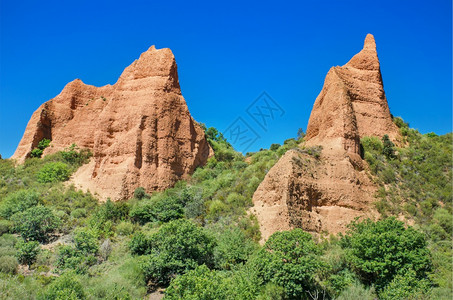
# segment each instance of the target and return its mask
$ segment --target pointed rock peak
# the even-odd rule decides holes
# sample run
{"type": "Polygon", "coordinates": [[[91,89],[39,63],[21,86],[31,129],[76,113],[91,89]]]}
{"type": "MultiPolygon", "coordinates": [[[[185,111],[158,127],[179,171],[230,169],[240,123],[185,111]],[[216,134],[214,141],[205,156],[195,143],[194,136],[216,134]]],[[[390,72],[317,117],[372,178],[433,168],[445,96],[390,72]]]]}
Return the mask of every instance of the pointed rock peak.
{"type": "Polygon", "coordinates": [[[368,34],[365,39],[364,46],[362,50],[353,57],[351,59],[344,67],[351,67],[364,70],[376,71],[380,71],[380,65],[376,49],[376,45],[374,37],[372,34],[368,34]]]}
{"type": "Polygon", "coordinates": [[[367,136],[376,136],[381,137],[387,133],[394,141],[399,135],[399,129],[393,124],[384,90],[374,37],[369,33],[365,40],[363,49],[350,60],[345,66],[332,68],[327,74],[323,88],[315,102],[308,124],[305,140],[313,145],[327,145],[332,148],[337,147],[360,155],[360,138],[367,136]]]}
{"type": "Polygon", "coordinates": [[[367,36],[366,36],[363,49],[366,50],[372,50],[376,51],[376,45],[374,37],[372,34],[367,34],[367,36]]]}
{"type": "Polygon", "coordinates": [[[153,45],[146,51],[141,54],[138,60],[136,60],[129,66],[125,69],[119,79],[119,82],[140,79],[148,77],[154,77],[158,76],[163,77],[174,77],[176,74],[176,64],[174,56],[171,50],[167,48],[158,49],[153,45]]]}

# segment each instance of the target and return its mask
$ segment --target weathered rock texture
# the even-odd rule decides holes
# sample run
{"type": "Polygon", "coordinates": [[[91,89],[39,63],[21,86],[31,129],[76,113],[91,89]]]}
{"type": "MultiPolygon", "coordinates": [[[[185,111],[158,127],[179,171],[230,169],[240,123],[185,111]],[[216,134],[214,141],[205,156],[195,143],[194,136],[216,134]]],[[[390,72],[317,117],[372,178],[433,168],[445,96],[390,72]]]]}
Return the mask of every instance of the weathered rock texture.
{"type": "Polygon", "coordinates": [[[335,234],[346,230],[346,225],[357,217],[374,217],[378,214],[373,208],[374,196],[377,190],[369,176],[366,163],[360,156],[360,138],[366,136],[382,136],[387,134],[396,141],[399,136],[397,127],[393,124],[384,91],[374,37],[367,35],[363,49],[344,66],[331,68],[326,77],[323,88],[315,102],[307,128],[306,142],[298,149],[288,151],[268,173],[254,194],[252,212],[256,214],[261,227],[263,239],[267,239],[274,232],[298,227],[307,231],[319,233],[326,232],[335,234]],[[323,146],[320,157],[315,157],[306,153],[304,147],[323,146]]]}
{"type": "Polygon", "coordinates": [[[180,90],[175,59],[170,49],[157,49],[153,46],[124,70],[116,84],[100,87],[90,86],[77,79],[67,84],[59,95],[39,107],[31,117],[21,141],[12,158],[23,161],[42,138],[51,139],[51,146],[45,150],[44,155],[59,151],[75,143],[80,147],[92,149],[93,157],[89,164],[82,166],[73,177],[73,181],[77,186],[97,193],[104,199],[109,196],[114,200],[124,199],[131,196],[136,187],[143,186],[149,192],[165,189],[171,186],[178,180],[193,172],[196,167],[204,164],[210,153],[210,148],[205,138],[204,131],[192,118],[180,90]]]}
{"type": "Polygon", "coordinates": [[[394,140],[398,139],[399,133],[397,126],[393,123],[384,90],[374,37],[369,33],[365,40],[363,49],[350,60],[346,65],[333,67],[329,71],[326,77],[323,88],[316,100],[311,113],[307,128],[306,140],[308,145],[322,145],[332,148],[342,148],[349,152],[360,154],[360,138],[366,136],[382,136],[387,134],[394,140]]]}

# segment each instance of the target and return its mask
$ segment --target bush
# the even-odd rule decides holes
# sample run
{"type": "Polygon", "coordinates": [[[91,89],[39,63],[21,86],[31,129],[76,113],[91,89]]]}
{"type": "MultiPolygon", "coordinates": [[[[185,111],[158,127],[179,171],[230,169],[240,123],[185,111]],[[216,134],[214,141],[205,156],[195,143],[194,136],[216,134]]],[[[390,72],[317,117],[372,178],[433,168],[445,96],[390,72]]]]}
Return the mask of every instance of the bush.
{"type": "Polygon", "coordinates": [[[90,230],[88,229],[80,228],[75,230],[73,239],[74,239],[75,244],[75,248],[79,251],[81,255],[93,254],[93,255],[97,253],[99,249],[99,247],[96,235],[90,230]]]}
{"type": "Polygon", "coordinates": [[[0,235],[2,235],[11,231],[13,224],[11,221],[7,220],[0,220],[0,235]]]}
{"type": "Polygon", "coordinates": [[[44,293],[43,298],[47,300],[58,300],[69,299],[73,300],[78,299],[85,299],[85,295],[83,286],[78,279],[76,275],[70,272],[67,272],[62,275],[54,280],[48,287],[44,293]]]}
{"type": "Polygon", "coordinates": [[[375,222],[368,219],[360,223],[356,222],[351,223],[347,235],[342,238],[341,242],[342,246],[346,251],[346,259],[352,268],[367,285],[375,284],[379,291],[390,283],[397,274],[403,274],[413,269],[418,279],[426,278],[427,274],[431,268],[430,254],[426,246],[426,242],[423,234],[418,232],[411,227],[405,228],[403,222],[397,221],[394,217],[375,222]]]}
{"type": "Polygon", "coordinates": [[[38,182],[45,183],[52,182],[65,181],[69,179],[70,173],[71,173],[69,168],[68,165],[62,162],[50,162],[46,164],[40,169],[40,170],[37,175],[37,178],[38,182]]]}
{"type": "Polygon", "coordinates": [[[75,144],[73,144],[64,151],[61,151],[61,155],[66,162],[72,165],[79,166],[87,162],[92,155],[92,153],[87,149],[81,149],[75,144]]]}
{"type": "Polygon", "coordinates": [[[383,147],[382,154],[386,156],[386,157],[390,159],[395,157],[395,150],[394,148],[395,146],[391,140],[390,140],[388,134],[384,135],[382,139],[383,147]]]}
{"type": "Polygon", "coordinates": [[[86,273],[89,267],[94,265],[98,260],[91,254],[83,254],[75,248],[71,246],[67,245],[62,245],[57,249],[56,266],[61,269],[70,269],[74,270],[77,274],[82,274],[86,273]]]}
{"type": "Polygon", "coordinates": [[[139,187],[135,189],[134,194],[134,198],[135,198],[140,200],[144,198],[149,198],[149,195],[148,195],[143,187],[139,187]]]}
{"type": "Polygon", "coordinates": [[[181,276],[177,276],[166,290],[165,299],[173,300],[182,299],[231,299],[229,294],[227,293],[227,289],[222,283],[223,277],[221,273],[209,270],[204,264],[192,270],[181,276]]]}
{"type": "Polygon", "coordinates": [[[204,229],[197,226],[189,221],[180,219],[170,222],[161,226],[159,231],[151,235],[148,240],[149,248],[144,251],[149,254],[142,265],[146,279],[156,284],[163,285],[168,284],[175,275],[183,273],[188,270],[193,269],[198,265],[205,264],[209,266],[213,266],[213,251],[215,244],[214,239],[206,233],[204,229]]]}
{"type": "Polygon", "coordinates": [[[36,260],[38,253],[39,255],[40,248],[39,243],[35,241],[26,242],[24,241],[19,241],[16,245],[16,247],[17,251],[16,256],[18,260],[21,264],[26,264],[30,267],[36,260]]]}
{"type": "Polygon", "coordinates": [[[405,273],[396,275],[394,278],[379,295],[379,298],[383,300],[404,299],[410,300],[411,299],[417,299],[424,298],[423,296],[429,291],[430,283],[426,280],[417,278],[416,273],[412,270],[410,270],[405,273]]]}
{"type": "Polygon", "coordinates": [[[257,248],[251,239],[248,239],[245,235],[239,228],[234,228],[236,229],[227,230],[221,234],[218,238],[218,243],[214,250],[214,255],[216,264],[219,268],[230,269],[233,265],[246,262],[253,251],[257,248]]]}
{"type": "Polygon", "coordinates": [[[132,237],[131,241],[129,243],[129,248],[132,254],[139,255],[149,254],[150,252],[150,246],[148,238],[146,237],[144,233],[140,231],[141,232],[136,232],[132,237]]]}
{"type": "Polygon", "coordinates": [[[43,138],[38,144],[37,147],[32,150],[30,154],[31,157],[41,158],[42,155],[45,148],[47,148],[50,144],[51,141],[48,139],[43,138]]]}
{"type": "Polygon", "coordinates": [[[29,240],[43,242],[47,242],[51,233],[53,233],[60,226],[61,222],[52,212],[49,208],[42,206],[36,206],[30,208],[23,212],[16,213],[12,218],[12,220],[14,223],[14,230],[20,234],[25,240],[29,240]]]}
{"type": "Polygon", "coordinates": [[[142,201],[138,203],[132,208],[130,212],[130,216],[136,221],[143,225],[149,222],[167,222],[171,220],[182,218],[184,215],[184,203],[180,197],[173,195],[169,196],[165,195],[159,195],[148,200],[142,201]]]}
{"type": "Polygon", "coordinates": [[[317,287],[315,279],[316,272],[321,269],[323,265],[319,256],[319,251],[310,234],[300,229],[296,229],[289,231],[277,232],[273,234],[253,259],[253,264],[257,266],[260,276],[265,283],[269,282],[285,288],[286,297],[299,299],[300,298],[309,297],[308,292],[313,292],[317,287]]]}
{"type": "Polygon", "coordinates": [[[16,258],[12,256],[0,256],[0,272],[2,272],[8,274],[14,274],[17,272],[18,262],[16,258]]]}
{"type": "Polygon", "coordinates": [[[18,212],[22,212],[29,208],[37,205],[40,201],[38,194],[34,191],[30,190],[20,190],[10,194],[1,202],[0,209],[0,216],[4,218],[9,219],[13,215],[18,212]]]}
{"type": "Polygon", "coordinates": [[[116,227],[116,232],[120,235],[127,236],[131,235],[134,231],[134,224],[131,223],[127,221],[121,221],[116,227]]]}
{"type": "Polygon", "coordinates": [[[373,288],[367,288],[364,286],[359,282],[355,282],[355,283],[346,287],[338,297],[337,300],[350,300],[354,299],[367,300],[373,300],[377,299],[376,294],[373,288]]]}

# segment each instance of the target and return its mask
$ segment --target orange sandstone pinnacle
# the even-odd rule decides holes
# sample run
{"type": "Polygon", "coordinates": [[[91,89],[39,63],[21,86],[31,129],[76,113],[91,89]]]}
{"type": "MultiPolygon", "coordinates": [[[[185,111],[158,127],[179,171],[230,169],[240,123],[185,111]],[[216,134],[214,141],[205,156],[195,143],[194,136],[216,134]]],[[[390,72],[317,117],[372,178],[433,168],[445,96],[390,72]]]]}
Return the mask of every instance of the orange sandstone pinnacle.
{"type": "Polygon", "coordinates": [[[377,213],[373,207],[374,198],[377,188],[367,174],[367,165],[360,155],[360,138],[367,136],[381,136],[388,134],[393,140],[397,140],[399,136],[398,128],[393,123],[385,95],[375,41],[372,35],[368,33],[362,50],[343,66],[332,67],[327,74],[323,87],[313,106],[307,128],[304,147],[322,146],[323,150],[319,159],[295,149],[287,152],[270,170],[253,195],[254,206],[250,211],[257,216],[264,241],[275,231],[287,230],[298,227],[311,232],[319,233],[326,232],[335,234],[346,230],[346,226],[356,217],[375,217],[377,213]]]}
{"type": "Polygon", "coordinates": [[[180,90],[176,61],[170,49],[156,49],[153,45],[126,69],[115,84],[98,87],[87,85],[78,79],[68,83],[59,95],[41,105],[33,114],[27,126],[22,139],[12,158],[22,162],[29,156],[32,149],[45,137],[51,140],[51,146],[44,150],[44,155],[60,151],[74,143],[80,147],[89,149],[94,153],[90,163],[81,167],[74,175],[72,180],[76,186],[96,192],[105,200],[108,196],[114,200],[126,199],[131,196],[137,187],[142,186],[149,192],[165,189],[172,186],[177,180],[187,177],[196,167],[205,164],[211,151],[204,134],[203,128],[193,120],[180,90]]]}

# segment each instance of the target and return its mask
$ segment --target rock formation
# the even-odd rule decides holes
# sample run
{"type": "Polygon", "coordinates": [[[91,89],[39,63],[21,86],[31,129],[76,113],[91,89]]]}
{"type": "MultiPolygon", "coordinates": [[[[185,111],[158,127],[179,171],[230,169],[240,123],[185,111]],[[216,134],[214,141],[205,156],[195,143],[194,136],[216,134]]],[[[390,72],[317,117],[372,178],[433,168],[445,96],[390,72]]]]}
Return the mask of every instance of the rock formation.
{"type": "Polygon", "coordinates": [[[98,87],[87,85],[78,79],[68,83],[59,95],[40,106],[33,114],[27,126],[23,137],[12,158],[23,161],[43,138],[51,139],[51,146],[45,149],[44,155],[59,151],[75,143],[80,147],[90,149],[94,155],[90,163],[81,167],[72,178],[76,186],[98,193],[103,199],[110,197],[114,200],[124,199],[131,196],[136,187],[143,186],[149,192],[166,189],[171,186],[178,180],[191,174],[196,167],[204,164],[210,153],[210,149],[201,126],[192,119],[180,89],[175,59],[170,49],[156,49],[153,45],[149,50],[141,54],[140,58],[127,67],[115,84],[98,87]]]}
{"type": "Polygon", "coordinates": [[[369,33],[365,40],[363,49],[351,59],[348,63],[341,67],[337,66],[330,69],[326,77],[323,88],[316,100],[311,113],[307,128],[306,140],[308,145],[322,145],[332,148],[340,147],[349,152],[360,154],[360,138],[366,136],[382,136],[387,133],[394,141],[399,135],[399,130],[392,120],[384,90],[381,72],[374,37],[369,33]]]}
{"type": "Polygon", "coordinates": [[[361,159],[360,138],[366,136],[381,136],[388,134],[394,141],[399,138],[398,128],[393,124],[384,91],[374,37],[368,34],[363,49],[344,66],[331,68],[327,74],[323,88],[316,100],[309,120],[305,142],[300,148],[288,151],[270,170],[254,194],[253,198],[254,206],[251,211],[256,215],[260,224],[263,239],[267,239],[274,232],[298,227],[307,231],[319,233],[325,232],[336,233],[345,231],[346,227],[354,218],[363,216],[374,217],[378,213],[373,209],[374,195],[377,190],[367,172],[367,163],[361,159]],[[306,148],[317,147],[322,150],[318,158],[309,154],[306,148]]]}

